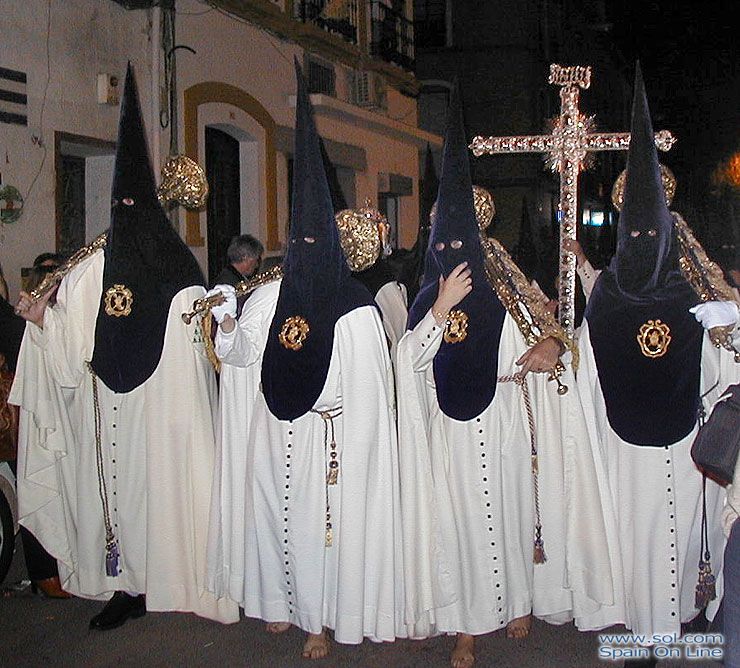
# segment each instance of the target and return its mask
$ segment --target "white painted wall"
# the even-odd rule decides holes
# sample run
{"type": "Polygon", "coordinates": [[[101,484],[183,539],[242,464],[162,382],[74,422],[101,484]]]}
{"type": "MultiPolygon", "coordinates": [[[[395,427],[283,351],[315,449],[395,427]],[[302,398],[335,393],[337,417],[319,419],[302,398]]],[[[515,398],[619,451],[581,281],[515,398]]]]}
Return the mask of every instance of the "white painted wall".
{"type": "Polygon", "coordinates": [[[258,238],[265,238],[260,222],[263,218],[261,212],[265,205],[261,184],[262,178],[264,159],[260,160],[262,144],[253,138],[240,139],[240,168],[241,190],[240,194],[241,234],[250,234],[258,238]]]}
{"type": "MultiPolygon", "coordinates": [[[[303,51],[296,45],[279,39],[252,26],[228,17],[217,11],[203,12],[204,6],[196,0],[178,0],[177,40],[197,50],[196,56],[182,51],[178,57],[178,73],[180,90],[204,81],[224,82],[240,88],[258,100],[268,111],[278,125],[293,126],[295,111],[288,98],[295,95],[294,55],[302,63],[303,51]],[[218,35],[218,48],[214,48],[212,35],[218,35]]],[[[417,192],[419,170],[418,145],[388,138],[376,131],[360,128],[336,118],[327,118],[317,115],[317,126],[322,137],[363,148],[367,153],[368,163],[366,171],[356,174],[356,203],[363,203],[366,197],[377,205],[377,176],[379,172],[403,174],[412,178],[417,192]]],[[[416,100],[402,95],[389,86],[387,116],[406,125],[411,129],[416,128],[417,118],[416,100]]],[[[414,243],[418,227],[418,204],[416,196],[402,198],[400,243],[408,247],[414,243]]],[[[278,155],[278,224],[280,239],[284,243],[288,222],[288,188],[284,158],[278,155]]],[[[348,95],[344,66],[336,66],[338,95],[348,95]]],[[[201,215],[201,232],[205,231],[205,216],[201,215]]],[[[261,218],[260,229],[265,229],[267,219],[261,218]]],[[[261,216],[267,215],[261,206],[261,216]]]]}
{"type": "MultiPolygon", "coordinates": [[[[3,230],[0,257],[13,298],[18,294],[21,267],[28,264],[39,251],[55,247],[55,213],[54,134],[56,130],[115,142],[120,108],[96,103],[96,78],[100,71],[124,76],[127,59],[133,62],[156,170],[169,150],[169,133],[159,128],[159,91],[162,68],[159,40],[158,10],[126,10],[110,0],[6,0],[2,4],[2,38],[0,42],[0,66],[27,72],[29,128],[0,124],[0,156],[3,180],[19,187],[27,202],[21,221],[3,230]]],[[[180,112],[179,141],[183,145],[182,105],[185,88],[210,80],[235,85],[259,100],[279,126],[294,126],[294,110],[288,99],[296,92],[292,57],[304,55],[298,46],[269,35],[256,26],[230,18],[196,0],[177,0],[176,43],[196,49],[196,55],[179,49],[177,65],[180,112]]],[[[362,147],[367,153],[367,170],[356,175],[356,202],[377,201],[377,178],[378,172],[403,174],[412,178],[416,187],[418,176],[418,144],[384,136],[382,132],[355,127],[351,120],[318,116],[319,132],[327,139],[362,147]]],[[[264,173],[264,133],[254,120],[239,110],[228,108],[201,111],[199,133],[202,141],[205,123],[224,123],[241,132],[244,185],[243,230],[266,239],[266,213],[264,173]]],[[[416,101],[388,88],[388,116],[412,129],[416,126],[416,101]]],[[[282,242],[288,225],[288,185],[285,156],[277,155],[278,226],[282,242]]],[[[105,220],[104,174],[100,171],[91,187],[98,195],[89,204],[88,235],[93,236],[105,220]]],[[[415,197],[406,197],[401,206],[401,245],[410,246],[416,237],[418,205],[415,197]]],[[[191,249],[205,269],[207,248],[191,249]]],[[[178,213],[176,223],[183,227],[184,215],[178,213]]],[[[201,218],[201,231],[205,234],[205,213],[201,218]]],[[[337,79],[343,78],[338,66],[337,79]]]]}
{"type": "Polygon", "coordinates": [[[115,73],[124,78],[127,60],[131,59],[136,71],[143,109],[151,108],[151,97],[149,11],[126,11],[114,2],[95,0],[4,0],[1,12],[0,66],[26,72],[27,81],[29,127],[0,124],[0,154],[4,181],[18,186],[26,201],[22,218],[15,225],[4,228],[0,256],[12,298],[16,298],[20,283],[20,268],[28,265],[39,252],[55,247],[55,202],[54,131],[62,131],[112,141],[116,139],[119,110],[117,106],[98,105],[96,98],[96,79],[99,72],[115,73]],[[32,140],[32,136],[40,137],[41,143],[32,140]]]}

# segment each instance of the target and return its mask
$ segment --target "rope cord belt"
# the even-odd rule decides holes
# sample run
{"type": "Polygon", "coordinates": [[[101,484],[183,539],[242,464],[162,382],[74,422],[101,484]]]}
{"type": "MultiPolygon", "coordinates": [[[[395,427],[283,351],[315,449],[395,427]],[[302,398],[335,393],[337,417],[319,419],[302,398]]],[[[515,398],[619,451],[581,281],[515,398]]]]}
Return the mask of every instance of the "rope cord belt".
{"type": "Polygon", "coordinates": [[[530,435],[531,457],[531,467],[532,471],[535,517],[533,562],[538,565],[547,561],[542,533],[541,514],[540,510],[538,476],[539,472],[536,434],[534,418],[528,386],[525,378],[520,373],[497,377],[497,382],[513,382],[521,388],[522,396],[526,410],[530,435]]]}
{"type": "Polygon", "coordinates": [[[326,520],[325,529],[325,547],[331,547],[333,542],[333,532],[331,512],[329,497],[329,486],[337,484],[339,473],[339,464],[335,432],[334,419],[338,418],[342,413],[341,407],[327,411],[310,410],[314,413],[320,416],[324,424],[324,447],[326,467],[327,469],[325,481],[326,520]]]}

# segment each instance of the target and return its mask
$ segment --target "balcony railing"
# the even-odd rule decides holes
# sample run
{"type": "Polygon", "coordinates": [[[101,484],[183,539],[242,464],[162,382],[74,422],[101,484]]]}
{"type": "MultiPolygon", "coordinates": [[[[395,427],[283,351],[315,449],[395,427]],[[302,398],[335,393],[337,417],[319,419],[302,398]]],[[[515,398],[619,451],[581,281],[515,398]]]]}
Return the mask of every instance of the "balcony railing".
{"type": "Polygon", "coordinates": [[[353,44],[358,44],[359,13],[358,8],[358,0],[298,0],[294,5],[295,17],[304,23],[310,23],[326,31],[340,36],[346,41],[353,44]]]}
{"type": "Polygon", "coordinates": [[[407,70],[414,70],[414,42],[413,23],[407,19],[404,13],[386,4],[380,0],[371,0],[371,38],[370,49],[371,55],[396,64],[407,70]]]}

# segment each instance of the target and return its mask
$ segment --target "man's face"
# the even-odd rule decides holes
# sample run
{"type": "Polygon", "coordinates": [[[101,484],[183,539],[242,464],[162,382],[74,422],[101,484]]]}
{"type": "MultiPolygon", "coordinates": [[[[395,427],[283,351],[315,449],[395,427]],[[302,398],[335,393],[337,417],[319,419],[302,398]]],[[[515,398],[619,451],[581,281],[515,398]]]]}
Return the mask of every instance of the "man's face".
{"type": "Polygon", "coordinates": [[[247,277],[252,275],[258,268],[260,263],[260,258],[246,258],[234,265],[235,267],[242,275],[247,277]]]}

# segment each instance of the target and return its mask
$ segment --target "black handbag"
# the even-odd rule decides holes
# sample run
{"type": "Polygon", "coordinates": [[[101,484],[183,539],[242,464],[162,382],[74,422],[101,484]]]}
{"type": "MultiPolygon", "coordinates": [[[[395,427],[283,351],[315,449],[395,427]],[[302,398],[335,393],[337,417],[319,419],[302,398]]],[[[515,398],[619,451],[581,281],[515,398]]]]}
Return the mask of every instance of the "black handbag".
{"type": "Polygon", "coordinates": [[[740,383],[728,387],[714,407],[708,419],[700,428],[691,449],[691,455],[695,463],[707,476],[724,485],[732,483],[740,447],[740,383]]]}

